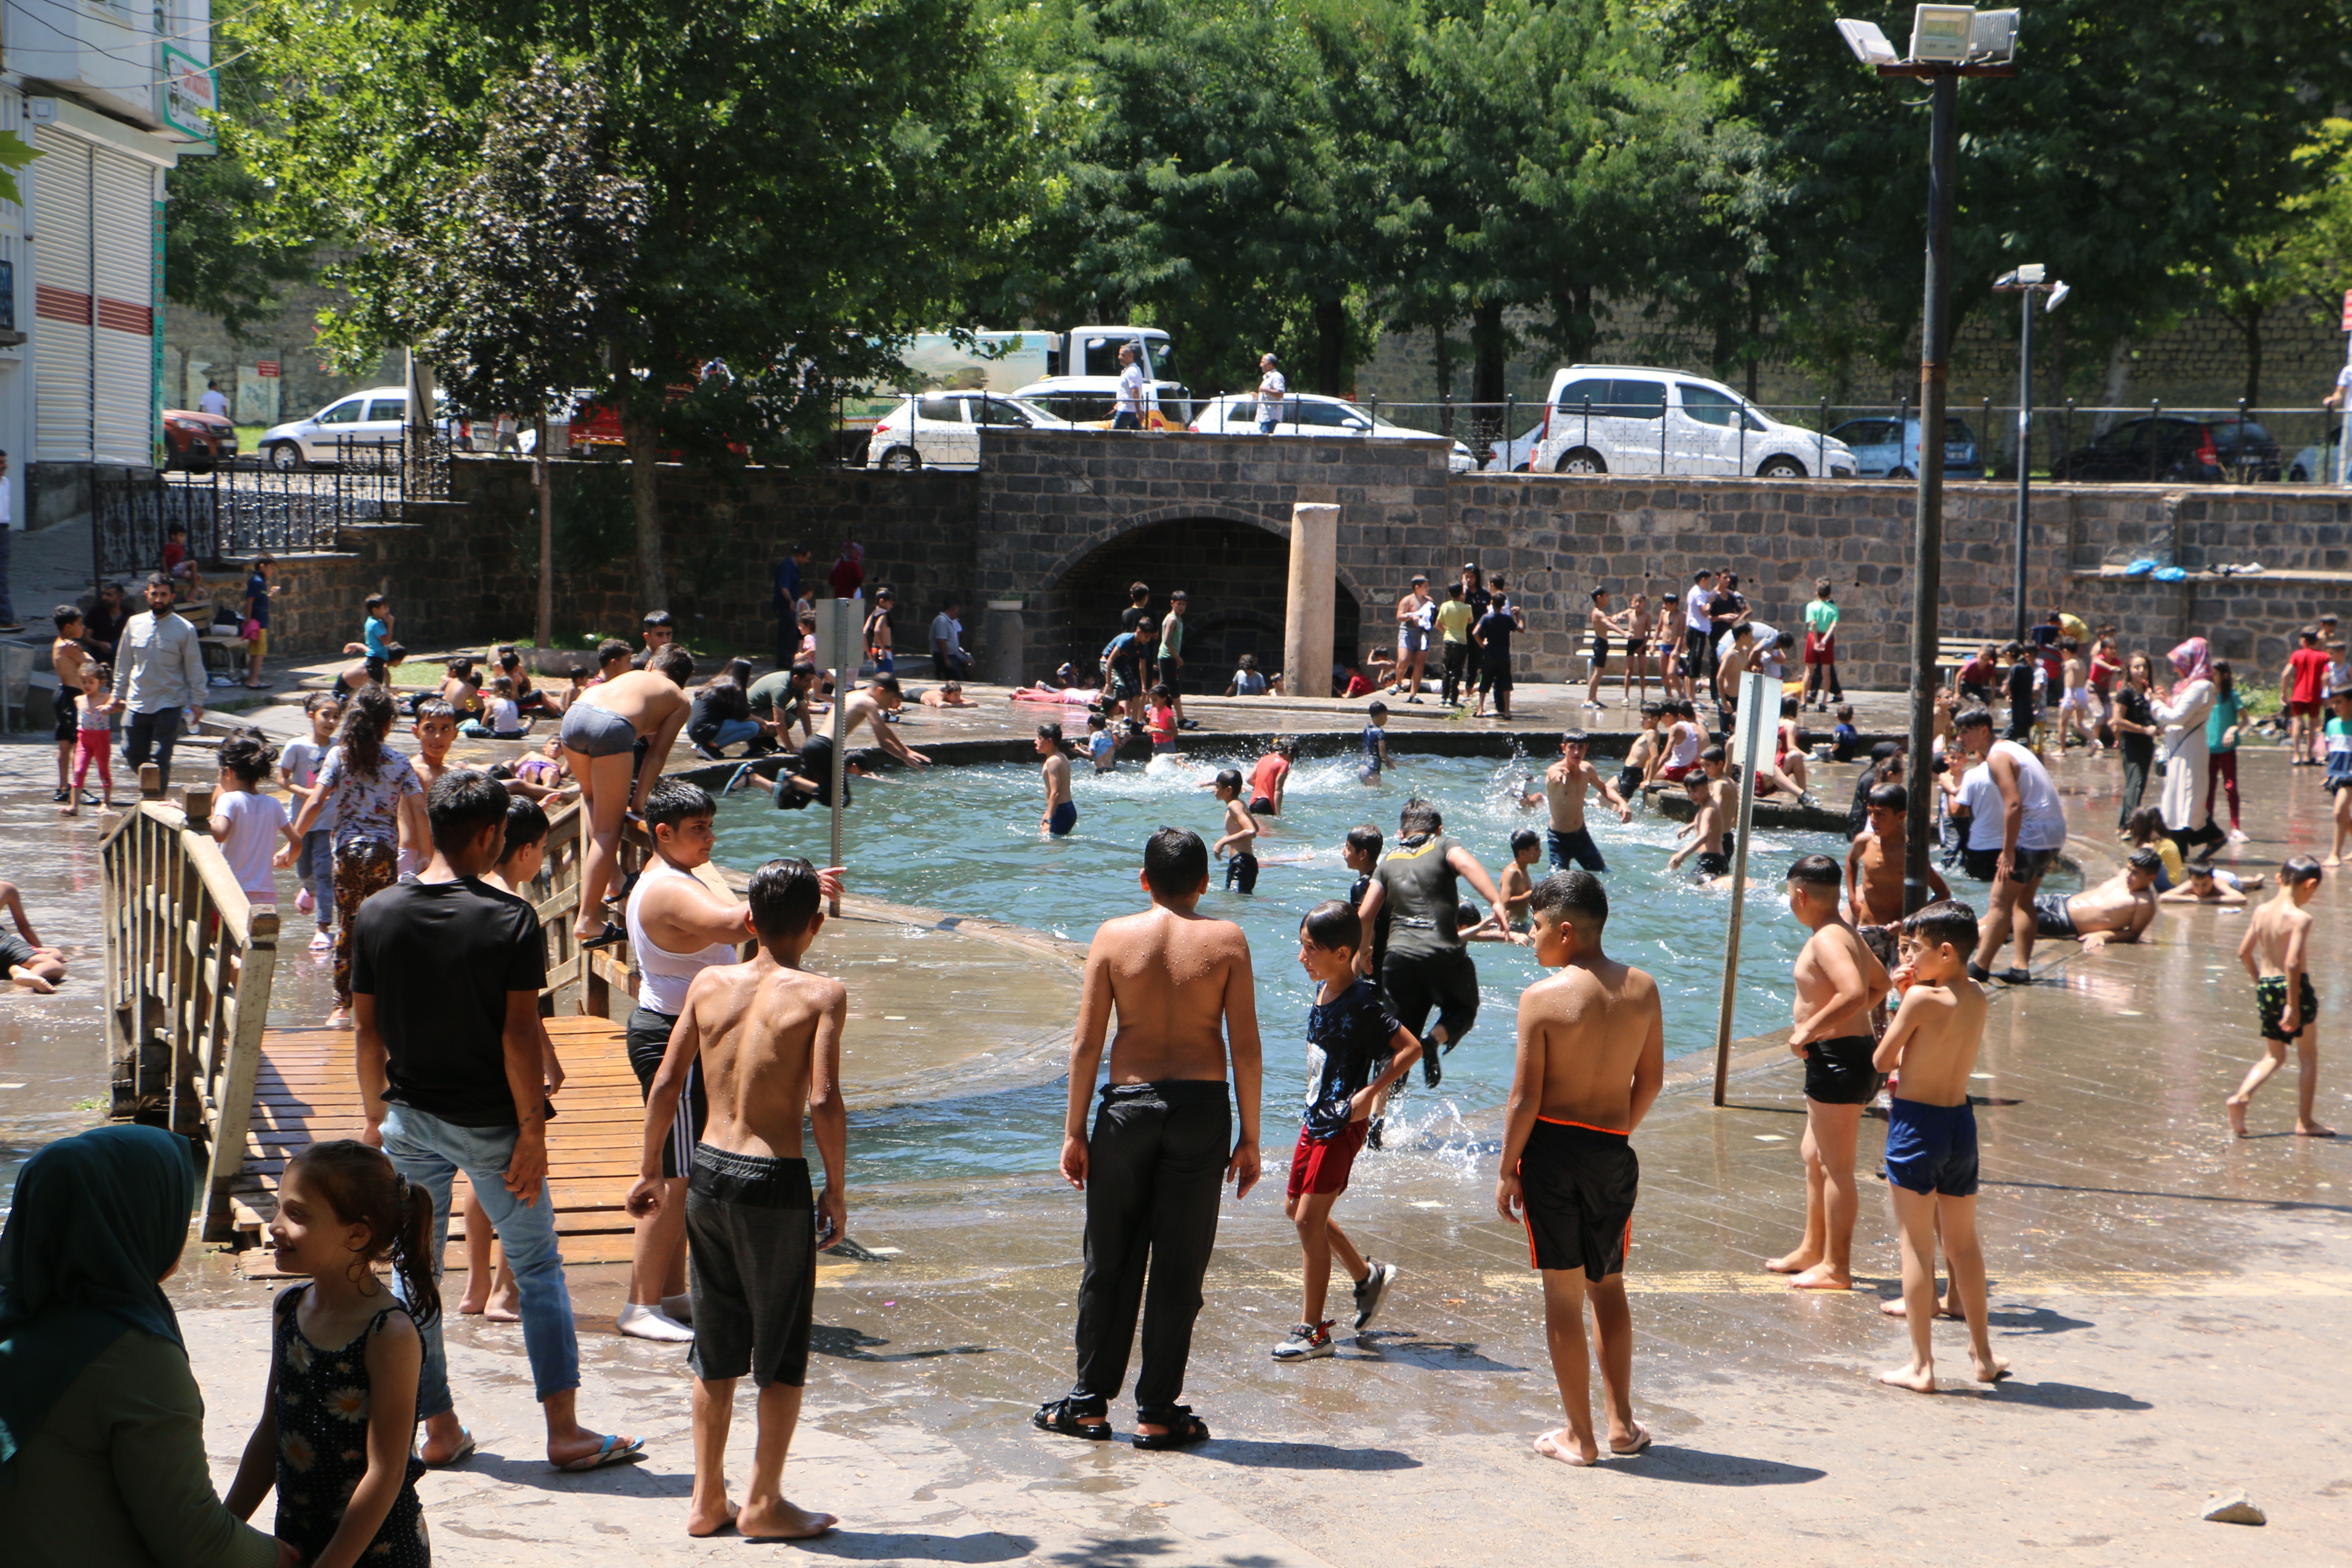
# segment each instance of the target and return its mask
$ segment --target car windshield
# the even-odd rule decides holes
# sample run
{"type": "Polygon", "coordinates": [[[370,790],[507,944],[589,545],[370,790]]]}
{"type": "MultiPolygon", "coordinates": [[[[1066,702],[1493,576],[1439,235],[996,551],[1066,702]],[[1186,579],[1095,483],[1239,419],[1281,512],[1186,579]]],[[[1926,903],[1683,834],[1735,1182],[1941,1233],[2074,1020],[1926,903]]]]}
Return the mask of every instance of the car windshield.
{"type": "Polygon", "coordinates": [[[1056,420],[1059,416],[1040,402],[1026,398],[1014,398],[1009,400],[1035,419],[1056,420]]]}
{"type": "Polygon", "coordinates": [[[1155,380],[1174,382],[1181,381],[1176,351],[1171,342],[1156,339],[1146,339],[1145,342],[1155,380]]]}

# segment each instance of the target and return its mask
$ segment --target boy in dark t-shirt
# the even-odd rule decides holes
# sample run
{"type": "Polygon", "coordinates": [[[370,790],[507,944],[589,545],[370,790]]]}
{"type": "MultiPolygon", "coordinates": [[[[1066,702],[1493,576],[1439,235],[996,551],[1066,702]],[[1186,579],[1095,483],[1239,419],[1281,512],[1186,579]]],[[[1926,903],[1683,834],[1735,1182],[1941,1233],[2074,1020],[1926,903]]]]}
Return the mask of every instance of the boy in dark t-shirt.
{"type": "Polygon", "coordinates": [[[1506,720],[1510,717],[1511,673],[1511,637],[1517,630],[1525,629],[1523,617],[1507,598],[1505,578],[1498,574],[1491,578],[1492,602],[1473,627],[1472,638],[1480,650],[1479,689],[1472,717],[1484,717],[1486,696],[1491,691],[1495,700],[1496,718],[1506,720]]]}
{"type": "Polygon", "coordinates": [[[1319,1054],[1289,1173],[1285,1213],[1297,1226],[1305,1257],[1302,1320],[1271,1352],[1278,1362],[1326,1357],[1333,1354],[1332,1321],[1322,1318],[1334,1253],[1355,1281],[1356,1329],[1370,1325],[1396,1273],[1393,1266],[1367,1261],[1329,1216],[1386,1090],[1420,1058],[1421,1045],[1399,1022],[1385,993],[1369,978],[1357,974],[1357,954],[1364,938],[1356,908],[1333,900],[1318,905],[1301,921],[1300,964],[1319,985],[1307,1026],[1310,1048],[1319,1054]]]}

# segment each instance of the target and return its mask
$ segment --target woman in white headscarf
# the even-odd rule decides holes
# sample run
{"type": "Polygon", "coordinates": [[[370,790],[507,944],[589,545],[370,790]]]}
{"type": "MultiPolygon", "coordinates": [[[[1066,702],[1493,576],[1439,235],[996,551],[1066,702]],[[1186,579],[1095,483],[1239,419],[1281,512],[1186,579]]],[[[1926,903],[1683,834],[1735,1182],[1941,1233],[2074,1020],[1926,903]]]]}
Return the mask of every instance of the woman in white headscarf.
{"type": "Polygon", "coordinates": [[[2168,834],[2185,849],[2206,841],[2210,814],[2210,775],[2206,721],[2217,696],[2206,639],[2192,637],[2171,650],[2168,658],[2179,678],[2166,700],[2154,704],[2155,718],[2162,730],[2158,753],[2164,775],[2158,803],[2168,834]]]}

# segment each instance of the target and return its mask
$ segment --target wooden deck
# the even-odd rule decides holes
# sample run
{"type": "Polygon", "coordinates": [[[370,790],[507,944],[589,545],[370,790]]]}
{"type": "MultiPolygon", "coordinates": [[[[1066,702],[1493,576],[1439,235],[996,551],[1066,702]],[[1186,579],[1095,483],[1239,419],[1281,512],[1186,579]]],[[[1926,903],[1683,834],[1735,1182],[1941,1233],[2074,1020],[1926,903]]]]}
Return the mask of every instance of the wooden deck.
{"type": "MultiPolygon", "coordinates": [[[[644,1119],[640,1089],[626,1059],[621,1026],[595,1016],[558,1016],[545,1023],[567,1074],[549,1129],[550,1184],[554,1194],[562,1256],[567,1264],[626,1261],[633,1226],[622,1202],[636,1174],[644,1119]]],[[[288,1156],[316,1141],[359,1136],[362,1122],[350,1030],[268,1028],[264,1034],[246,1152],[232,1206],[240,1241],[256,1241],[274,1211],[278,1178],[288,1156]]],[[[252,1278],[275,1276],[267,1248],[248,1245],[239,1257],[243,1271],[252,1278]]],[[[465,1268],[463,1213],[453,1215],[446,1267],[465,1268]]]]}

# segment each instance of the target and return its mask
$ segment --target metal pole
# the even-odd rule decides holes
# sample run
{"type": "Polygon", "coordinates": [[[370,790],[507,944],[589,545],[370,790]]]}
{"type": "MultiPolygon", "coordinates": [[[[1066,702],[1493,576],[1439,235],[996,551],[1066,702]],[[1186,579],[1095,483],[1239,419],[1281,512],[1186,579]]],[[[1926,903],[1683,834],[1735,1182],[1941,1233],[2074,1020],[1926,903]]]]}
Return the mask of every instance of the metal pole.
{"type": "Polygon", "coordinates": [[[2014,639],[2024,642],[2028,627],[2028,535],[2031,499],[2031,413],[2032,398],[2032,356],[2035,289],[2030,286],[2021,289],[2021,311],[2019,405],[2017,420],[2017,496],[2015,531],[2014,592],[2014,639]]]}
{"type": "MultiPolygon", "coordinates": [[[[856,662],[844,663],[849,638],[845,629],[860,601],[835,600],[836,613],[832,627],[835,646],[827,650],[835,661],[835,689],[832,711],[830,858],[829,866],[845,866],[843,815],[845,785],[845,712],[850,687],[854,683],[856,668],[856,662]]],[[[841,912],[838,897],[830,900],[828,913],[836,919],[841,912]]]]}
{"type": "Polygon", "coordinates": [[[1713,1103],[1719,1108],[1725,1101],[1742,926],[1755,780],[1763,734],[1779,724],[1779,687],[1760,672],[1743,674],[1738,722],[1745,732],[1737,738],[1739,797],[1735,831],[1730,908],[1719,1001],[1713,1103]]]}
{"type": "MultiPolygon", "coordinates": [[[[1906,819],[1904,908],[1907,914],[1927,902],[1934,793],[1926,773],[1932,748],[1942,528],[1943,445],[1923,439],[1917,470],[1915,510],[1908,779],[1913,780],[1906,819]]],[[[1923,430],[1942,431],[1946,411],[1949,301],[1948,264],[1955,198],[1958,77],[1945,73],[1933,79],[1927,237],[1925,268],[1920,402],[1923,430]]]]}

